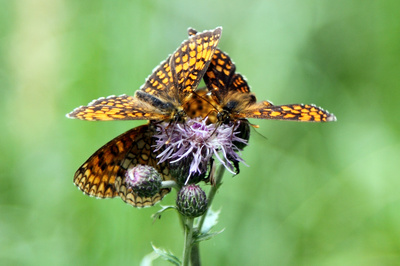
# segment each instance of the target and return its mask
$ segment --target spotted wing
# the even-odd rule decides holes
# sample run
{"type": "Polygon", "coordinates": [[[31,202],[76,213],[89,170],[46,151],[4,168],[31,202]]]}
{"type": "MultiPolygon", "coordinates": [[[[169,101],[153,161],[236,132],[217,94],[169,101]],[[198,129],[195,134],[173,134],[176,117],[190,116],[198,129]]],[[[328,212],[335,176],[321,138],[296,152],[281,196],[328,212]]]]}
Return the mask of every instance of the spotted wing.
{"type": "Polygon", "coordinates": [[[106,98],[103,97],[93,101],[86,106],[82,106],[77,108],[67,115],[67,117],[90,121],[99,121],[122,120],[161,120],[167,117],[163,112],[153,106],[137,100],[137,99],[131,96],[123,95],[118,96],[110,96],[106,98]]]}
{"type": "MultiPolygon", "coordinates": [[[[229,91],[229,86],[235,73],[236,67],[227,54],[226,54],[217,48],[214,53],[211,60],[210,64],[204,76],[204,79],[208,89],[214,94],[221,103],[223,96],[227,95],[229,91]]],[[[193,36],[197,34],[196,30],[189,28],[188,31],[189,36],[193,36]]]]}
{"type": "Polygon", "coordinates": [[[197,118],[199,117],[204,118],[208,117],[208,120],[213,123],[217,121],[216,104],[205,86],[204,88],[196,89],[196,93],[191,94],[191,96],[187,98],[183,105],[183,109],[189,118],[197,118]]]}
{"type": "MultiPolygon", "coordinates": [[[[243,93],[250,93],[250,88],[245,80],[241,74],[235,73],[236,69],[235,65],[228,55],[219,49],[217,48],[214,53],[204,78],[207,87],[220,102],[230,93],[237,91],[243,93]]],[[[198,32],[196,30],[189,28],[188,31],[189,35],[192,36],[198,32]]]]}
{"type": "Polygon", "coordinates": [[[179,105],[179,96],[177,88],[174,84],[173,79],[173,71],[170,65],[170,60],[171,56],[170,56],[152,71],[153,72],[146,80],[143,86],[136,92],[136,96],[142,100],[151,104],[148,100],[148,98],[154,98],[159,100],[165,102],[171,103],[176,106],[179,105]]]}
{"type": "Polygon", "coordinates": [[[219,27],[214,30],[198,33],[192,36],[187,40],[183,42],[179,49],[172,54],[170,61],[171,67],[173,71],[174,82],[179,92],[180,98],[182,101],[197,88],[207,69],[213,56],[222,33],[222,28],[219,27]]]}
{"type": "Polygon", "coordinates": [[[275,120],[288,120],[308,122],[323,122],[336,121],[336,117],[323,109],[314,105],[302,104],[298,104],[282,105],[278,106],[272,105],[268,102],[261,102],[245,110],[241,114],[242,117],[249,118],[272,119],[275,120]]]}
{"type": "Polygon", "coordinates": [[[165,113],[170,113],[170,117],[184,103],[186,97],[192,93],[196,89],[208,66],[218,43],[221,33],[221,27],[211,31],[206,31],[198,34],[183,42],[177,50],[157,67],[147,79],[145,83],[140,90],[136,92],[136,96],[139,100],[155,107],[161,110],[165,113]]]}
{"type": "MultiPolygon", "coordinates": [[[[210,91],[214,94],[221,103],[225,95],[227,95],[232,88],[233,78],[238,75],[235,73],[236,67],[229,57],[225,53],[218,49],[214,54],[209,67],[204,77],[205,82],[210,91]]],[[[247,92],[251,91],[247,85],[248,90],[247,92]]]]}
{"type": "Polygon", "coordinates": [[[159,172],[164,180],[170,179],[169,170],[167,164],[157,164],[157,153],[152,151],[154,129],[152,123],[134,128],[113,139],[98,150],[75,172],[74,181],[75,185],[87,195],[102,198],[110,198],[119,196],[126,202],[136,207],[141,207],[152,206],[163,198],[171,189],[161,189],[161,191],[152,197],[140,197],[125,185],[125,173],[128,168],[140,164],[152,166],[159,172]]]}

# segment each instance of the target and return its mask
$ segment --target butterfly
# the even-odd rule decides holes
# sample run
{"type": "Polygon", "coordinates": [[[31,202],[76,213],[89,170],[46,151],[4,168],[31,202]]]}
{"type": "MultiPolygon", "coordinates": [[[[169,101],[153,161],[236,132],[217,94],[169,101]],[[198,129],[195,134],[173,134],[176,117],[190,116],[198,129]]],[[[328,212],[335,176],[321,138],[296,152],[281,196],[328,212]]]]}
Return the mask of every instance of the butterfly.
{"type": "MultiPolygon", "coordinates": [[[[211,62],[204,76],[204,80],[209,91],[210,91],[218,109],[218,121],[228,123],[229,121],[246,120],[250,118],[281,120],[287,120],[309,122],[323,122],[336,121],[336,117],[323,109],[312,104],[297,104],[275,105],[268,101],[257,102],[256,96],[250,92],[250,88],[242,75],[236,72],[236,67],[228,55],[217,48],[212,57],[211,62]]],[[[195,35],[197,31],[189,28],[188,32],[190,36],[195,35]]]]}
{"type": "MultiPolygon", "coordinates": [[[[217,48],[214,53],[209,66],[204,76],[204,80],[212,99],[206,101],[212,104],[217,112],[216,123],[235,123],[237,126],[236,131],[239,132],[238,136],[248,141],[250,137],[250,124],[247,119],[252,118],[282,120],[323,122],[336,121],[336,117],[321,108],[311,104],[298,104],[274,105],[269,101],[257,102],[256,96],[250,92],[250,88],[242,75],[236,72],[236,66],[227,54],[217,48]]],[[[240,170],[238,161],[232,158],[227,158],[234,164],[237,175],[240,170]]],[[[235,145],[241,150],[248,144],[240,142],[234,142],[235,145]]],[[[188,31],[189,37],[198,34],[196,30],[189,28],[188,31]]],[[[209,95],[203,95],[205,99],[209,95]]]]}
{"type": "Polygon", "coordinates": [[[208,67],[221,35],[222,29],[219,27],[214,30],[202,32],[194,35],[182,43],[178,49],[157,67],[155,68],[153,72],[146,80],[143,86],[136,92],[134,97],[126,95],[103,97],[93,101],[86,106],[80,106],[67,115],[67,117],[91,121],[126,120],[155,120],[162,121],[181,120],[185,118],[186,114],[183,108],[185,104],[190,103],[196,89],[208,67]]]}
{"type": "Polygon", "coordinates": [[[170,188],[163,188],[157,193],[150,197],[137,195],[126,183],[125,173],[128,169],[137,165],[147,165],[156,169],[160,174],[163,180],[171,180],[172,178],[170,174],[168,164],[166,163],[158,163],[157,156],[160,152],[154,152],[152,147],[156,144],[153,136],[155,132],[155,124],[149,123],[132,129],[115,138],[96,151],[76,172],[74,178],[74,184],[87,195],[99,198],[106,198],[121,197],[124,202],[136,207],[141,207],[152,206],[163,198],[166,194],[170,192],[170,188]]]}
{"type": "Polygon", "coordinates": [[[148,124],[134,128],[115,138],[95,152],[76,172],[74,178],[75,185],[87,195],[102,198],[111,198],[119,196],[126,202],[135,207],[141,207],[152,206],[163,198],[171,189],[163,187],[160,192],[150,197],[140,196],[127,186],[125,175],[128,169],[137,165],[147,165],[156,169],[160,174],[163,180],[172,180],[168,163],[160,163],[156,156],[163,150],[153,151],[156,142],[153,137],[156,131],[156,124],[162,121],[172,121],[181,122],[186,116],[184,106],[191,115],[199,115],[204,104],[200,103],[191,107],[191,103],[199,101],[195,91],[207,68],[221,36],[221,27],[214,30],[202,32],[191,37],[182,43],[178,49],[157,67],[147,79],[142,87],[132,96],[123,95],[97,99],[85,106],[78,107],[66,116],[66,117],[90,121],[129,120],[151,120],[148,124]]]}

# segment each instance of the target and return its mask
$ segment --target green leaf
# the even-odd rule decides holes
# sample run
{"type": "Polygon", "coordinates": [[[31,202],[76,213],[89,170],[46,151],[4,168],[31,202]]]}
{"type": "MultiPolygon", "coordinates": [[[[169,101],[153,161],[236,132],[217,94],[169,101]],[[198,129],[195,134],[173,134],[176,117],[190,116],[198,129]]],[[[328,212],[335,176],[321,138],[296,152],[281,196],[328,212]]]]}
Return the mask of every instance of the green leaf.
{"type": "Polygon", "coordinates": [[[140,263],[140,266],[152,266],[152,262],[161,256],[154,251],[150,253],[145,256],[140,263]]]}
{"type": "Polygon", "coordinates": [[[221,233],[226,229],[222,229],[222,230],[216,232],[210,233],[201,234],[194,237],[194,243],[198,243],[202,241],[208,240],[221,233]]]}
{"type": "Polygon", "coordinates": [[[174,255],[172,253],[165,250],[160,249],[156,247],[152,244],[153,249],[155,253],[156,253],[162,258],[170,262],[175,265],[180,266],[182,265],[181,261],[174,255]]]}
{"type": "Polygon", "coordinates": [[[156,220],[157,219],[161,219],[161,214],[166,211],[171,209],[176,210],[177,210],[175,206],[161,206],[162,209],[158,211],[154,214],[152,215],[153,221],[154,223],[156,220]]]}
{"type": "Polygon", "coordinates": [[[216,211],[214,211],[210,208],[209,208],[200,233],[202,234],[206,234],[218,223],[218,219],[220,212],[220,210],[216,211]]]}

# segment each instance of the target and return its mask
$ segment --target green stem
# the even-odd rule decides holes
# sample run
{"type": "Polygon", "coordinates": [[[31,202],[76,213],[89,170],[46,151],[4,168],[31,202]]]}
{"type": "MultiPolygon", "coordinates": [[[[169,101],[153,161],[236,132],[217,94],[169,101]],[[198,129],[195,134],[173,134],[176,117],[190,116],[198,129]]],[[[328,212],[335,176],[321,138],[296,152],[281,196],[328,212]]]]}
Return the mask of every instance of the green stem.
{"type": "Polygon", "coordinates": [[[189,264],[190,256],[192,248],[193,226],[194,218],[190,218],[186,217],[184,219],[185,223],[184,224],[185,238],[184,242],[183,261],[183,266],[188,266],[189,264]]]}
{"type": "MultiPolygon", "coordinates": [[[[222,183],[222,179],[225,169],[224,165],[220,165],[215,175],[214,175],[210,178],[214,178],[215,182],[213,186],[211,187],[207,200],[208,200],[208,204],[206,213],[201,216],[198,224],[196,230],[197,234],[201,234],[202,227],[204,223],[208,211],[211,207],[212,202],[215,196],[217,191],[222,183]]],[[[192,266],[199,266],[201,265],[200,258],[199,243],[196,242],[196,243],[192,245],[191,258],[191,262],[192,266]]]]}
{"type": "Polygon", "coordinates": [[[191,266],[201,266],[199,250],[199,243],[197,242],[192,245],[191,258],[191,266]]]}
{"type": "Polygon", "coordinates": [[[198,224],[198,232],[201,233],[203,224],[207,215],[207,213],[211,206],[213,200],[215,196],[217,191],[222,183],[222,178],[225,171],[225,167],[222,165],[220,165],[215,175],[215,184],[212,186],[211,187],[207,200],[208,200],[208,204],[206,213],[202,216],[201,215],[200,220],[198,224]]]}
{"type": "Polygon", "coordinates": [[[202,227],[204,223],[207,213],[210,208],[217,191],[222,183],[222,179],[225,169],[224,165],[220,165],[215,174],[210,178],[214,178],[214,184],[211,188],[207,200],[208,200],[208,204],[206,213],[201,216],[198,224],[196,229],[193,228],[194,219],[181,216],[183,222],[185,234],[183,257],[183,266],[188,266],[190,260],[192,266],[201,266],[200,259],[199,243],[193,244],[193,234],[195,229],[197,234],[201,234],[202,227]]]}

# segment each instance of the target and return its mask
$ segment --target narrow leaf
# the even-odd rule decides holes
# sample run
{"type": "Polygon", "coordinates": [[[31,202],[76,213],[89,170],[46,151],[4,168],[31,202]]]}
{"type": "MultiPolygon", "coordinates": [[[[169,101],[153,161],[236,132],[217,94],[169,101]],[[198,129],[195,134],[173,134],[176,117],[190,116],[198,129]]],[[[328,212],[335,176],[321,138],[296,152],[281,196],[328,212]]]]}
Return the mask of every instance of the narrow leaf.
{"type": "Polygon", "coordinates": [[[195,237],[194,242],[197,243],[203,241],[208,240],[223,232],[226,229],[222,229],[222,230],[216,232],[210,233],[201,234],[195,237]]]}
{"type": "Polygon", "coordinates": [[[181,262],[177,257],[170,252],[158,248],[153,245],[152,245],[154,252],[156,252],[159,256],[165,260],[166,260],[177,266],[181,266],[182,263],[181,262]]]}
{"type": "Polygon", "coordinates": [[[161,206],[161,209],[154,214],[152,215],[153,221],[154,223],[157,219],[161,219],[161,217],[162,213],[163,213],[168,210],[172,209],[176,210],[176,207],[174,206],[161,206]]]}
{"type": "Polygon", "coordinates": [[[140,263],[140,266],[152,266],[152,262],[161,256],[154,251],[150,253],[144,257],[140,263]]]}
{"type": "Polygon", "coordinates": [[[220,210],[216,211],[214,211],[210,208],[207,212],[207,215],[205,219],[201,230],[201,234],[205,234],[209,232],[218,222],[218,218],[220,213],[220,210]]]}

